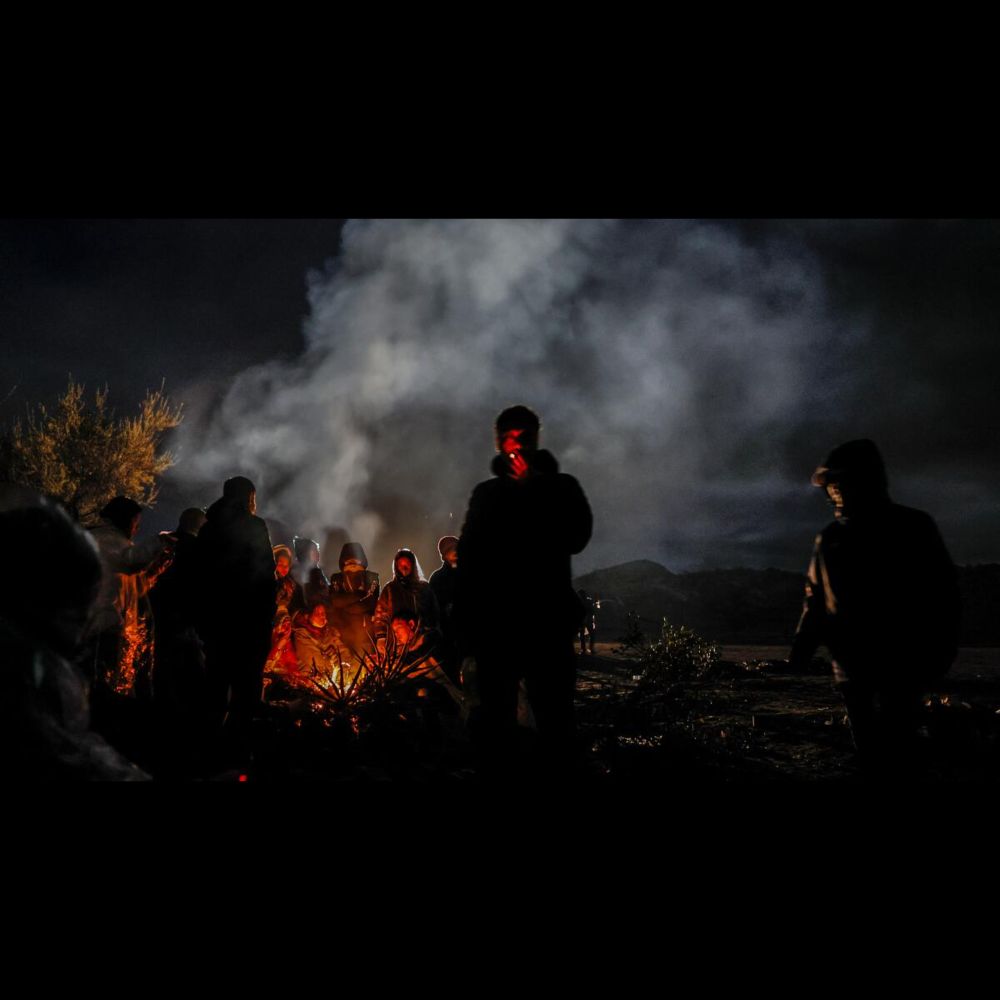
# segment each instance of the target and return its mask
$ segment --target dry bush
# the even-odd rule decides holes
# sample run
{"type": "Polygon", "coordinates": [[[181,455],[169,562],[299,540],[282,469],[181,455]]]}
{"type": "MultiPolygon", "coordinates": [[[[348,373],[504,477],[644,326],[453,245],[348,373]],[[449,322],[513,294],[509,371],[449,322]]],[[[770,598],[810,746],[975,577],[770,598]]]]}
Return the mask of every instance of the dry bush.
{"type": "Polygon", "coordinates": [[[659,637],[641,651],[638,660],[642,687],[668,688],[678,684],[698,680],[708,675],[719,661],[719,649],[716,644],[704,639],[687,626],[673,625],[664,617],[659,637]]]}
{"type": "Polygon", "coordinates": [[[100,510],[113,496],[126,495],[146,506],[154,504],[158,493],[157,478],[174,463],[173,455],[160,449],[164,434],[182,422],[181,406],[173,407],[162,388],[147,393],[136,416],[118,419],[108,405],[108,387],[96,390],[92,403],[87,403],[84,387],[71,379],[52,412],[43,405],[29,409],[24,420],[19,420],[3,434],[1,478],[32,488],[57,499],[86,527],[97,524],[100,510]]]}

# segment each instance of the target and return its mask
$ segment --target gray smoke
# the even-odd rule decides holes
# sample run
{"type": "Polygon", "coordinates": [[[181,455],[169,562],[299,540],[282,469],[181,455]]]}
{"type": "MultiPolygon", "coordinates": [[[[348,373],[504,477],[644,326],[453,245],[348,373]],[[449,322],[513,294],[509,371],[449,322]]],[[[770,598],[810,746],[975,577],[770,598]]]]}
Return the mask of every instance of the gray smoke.
{"type": "MultiPolygon", "coordinates": [[[[751,563],[767,517],[791,495],[808,492],[802,469],[787,473],[790,430],[805,411],[818,420],[845,377],[829,364],[822,394],[808,393],[818,356],[831,344],[856,345],[865,329],[839,330],[830,320],[818,266],[798,244],[747,245],[732,226],[689,222],[383,220],[348,223],[340,249],[322,273],[310,273],[306,348],[300,359],[250,367],[231,384],[218,404],[182,426],[178,475],[215,484],[238,471],[257,481],[260,512],[321,540],[334,528],[366,544],[374,567],[385,573],[394,548],[409,544],[429,569],[438,563],[434,546],[440,534],[458,534],[469,493],[490,472],[493,418],[503,406],[522,401],[537,410],[543,419],[542,443],[581,482],[595,511],[595,539],[574,565],[578,572],[635,558],[653,558],[673,568],[751,563]]],[[[324,566],[333,566],[337,553],[324,553],[324,566]]]]}

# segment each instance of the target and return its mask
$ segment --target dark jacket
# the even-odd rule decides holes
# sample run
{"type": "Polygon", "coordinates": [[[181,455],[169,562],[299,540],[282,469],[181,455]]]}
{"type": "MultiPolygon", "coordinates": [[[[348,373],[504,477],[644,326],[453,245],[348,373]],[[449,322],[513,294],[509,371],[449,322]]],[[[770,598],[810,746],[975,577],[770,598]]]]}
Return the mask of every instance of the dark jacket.
{"type": "Polygon", "coordinates": [[[956,571],[935,523],[927,513],[893,503],[886,498],[830,524],[817,536],[808,570],[804,608],[792,648],[791,659],[796,666],[805,665],[820,644],[828,646],[839,676],[877,680],[907,675],[924,682],[942,676],[956,656],[960,607],[956,571]]]}
{"type": "Polygon", "coordinates": [[[380,594],[380,583],[378,574],[367,569],[368,561],[363,546],[356,542],[347,542],[342,548],[339,559],[340,572],[331,575],[329,589],[329,609],[333,622],[339,629],[344,641],[358,654],[369,645],[373,616],[380,594]],[[357,559],[365,569],[356,575],[345,573],[344,568],[348,559],[357,559]]]}
{"type": "Polygon", "coordinates": [[[440,613],[434,593],[428,582],[417,578],[417,567],[415,559],[407,550],[399,550],[393,562],[394,576],[386,585],[378,599],[373,618],[373,630],[376,639],[387,636],[393,617],[400,614],[419,622],[425,631],[436,630],[440,622],[440,613]],[[404,553],[414,560],[412,577],[405,579],[396,575],[397,559],[404,553]]]}
{"type": "Polygon", "coordinates": [[[428,581],[436,597],[441,617],[442,630],[447,634],[451,633],[453,626],[453,615],[458,583],[458,569],[443,561],[441,565],[431,576],[428,581]]]}
{"type": "Polygon", "coordinates": [[[153,611],[157,636],[177,633],[194,624],[196,611],[198,588],[197,537],[186,532],[178,532],[173,560],[150,593],[150,601],[153,611]]]}
{"type": "Polygon", "coordinates": [[[200,634],[214,636],[229,633],[241,626],[259,626],[268,637],[275,612],[275,562],[267,526],[262,519],[250,514],[246,507],[223,498],[210,507],[197,539],[200,598],[197,623],[200,634]]]}
{"type": "Polygon", "coordinates": [[[282,578],[275,577],[276,621],[284,617],[290,617],[299,611],[305,609],[306,603],[302,588],[290,573],[282,578]]]}
{"type": "Polygon", "coordinates": [[[322,569],[317,565],[310,568],[303,574],[304,580],[301,584],[301,589],[305,606],[311,605],[315,601],[327,602],[330,594],[330,583],[322,569]]]}
{"type": "Polygon", "coordinates": [[[459,541],[458,580],[455,612],[459,644],[463,655],[475,655],[480,647],[534,641],[546,642],[572,638],[581,623],[581,606],[571,583],[571,555],[581,552],[592,535],[592,512],[577,479],[559,472],[556,459],[543,449],[529,454],[531,473],[523,482],[509,477],[504,457],[497,455],[492,464],[493,478],[477,485],[472,494],[459,541]]]}
{"type": "Polygon", "coordinates": [[[333,574],[330,579],[330,606],[335,614],[342,615],[348,619],[372,617],[380,592],[379,574],[366,570],[354,579],[344,572],[333,574]]]}

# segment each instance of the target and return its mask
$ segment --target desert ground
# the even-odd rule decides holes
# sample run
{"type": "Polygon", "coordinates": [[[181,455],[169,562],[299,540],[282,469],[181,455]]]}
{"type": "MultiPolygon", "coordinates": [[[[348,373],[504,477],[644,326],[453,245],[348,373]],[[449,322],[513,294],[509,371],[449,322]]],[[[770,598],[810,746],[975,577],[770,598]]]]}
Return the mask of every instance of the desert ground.
{"type": "MultiPolygon", "coordinates": [[[[784,662],[787,646],[721,646],[718,664],[698,680],[654,689],[639,682],[636,663],[614,642],[600,642],[592,655],[579,656],[577,703],[583,780],[589,784],[657,786],[663,782],[747,784],[851,783],[865,781],[854,760],[850,730],[827,663],[817,658],[807,674],[792,674],[784,662]]],[[[308,782],[477,783],[475,761],[466,729],[455,706],[431,687],[415,688],[376,715],[367,714],[358,721],[332,715],[313,699],[271,703],[260,727],[251,781],[273,784],[308,782]]],[[[918,780],[939,783],[995,783],[1000,776],[1000,649],[963,649],[950,674],[926,700],[921,741],[923,763],[918,780]]],[[[525,778],[532,777],[534,732],[528,725],[519,730],[525,778]]]]}
{"type": "MultiPolygon", "coordinates": [[[[788,646],[720,646],[721,663],[704,678],[684,685],[669,694],[644,698],[644,704],[633,705],[638,687],[634,664],[611,643],[596,643],[595,654],[579,657],[578,703],[580,724],[592,770],[608,780],[643,780],[663,776],[743,782],[774,781],[850,781],[858,778],[849,727],[827,663],[817,659],[808,674],[791,674],[784,662],[788,646]]],[[[926,699],[922,736],[928,781],[996,781],[1000,775],[1000,648],[963,648],[949,674],[926,699]]]]}

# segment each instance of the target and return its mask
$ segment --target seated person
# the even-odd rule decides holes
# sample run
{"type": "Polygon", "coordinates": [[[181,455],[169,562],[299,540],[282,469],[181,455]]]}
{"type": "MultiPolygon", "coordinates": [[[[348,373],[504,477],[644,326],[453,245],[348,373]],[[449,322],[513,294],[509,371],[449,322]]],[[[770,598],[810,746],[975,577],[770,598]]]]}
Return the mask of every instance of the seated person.
{"type": "Polygon", "coordinates": [[[292,620],[292,629],[297,665],[295,673],[289,677],[290,682],[308,686],[314,680],[327,687],[333,685],[342,689],[344,685],[352,682],[357,669],[349,658],[338,631],[328,620],[326,604],[318,598],[314,598],[304,610],[297,613],[292,620]]]}
{"type": "Polygon", "coordinates": [[[420,627],[415,619],[403,612],[394,615],[390,624],[390,636],[387,640],[387,656],[394,664],[399,656],[403,659],[400,668],[412,680],[432,680],[441,686],[459,706],[463,705],[462,694],[448,677],[434,651],[435,641],[441,639],[437,632],[420,627]]]}

